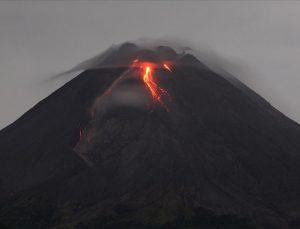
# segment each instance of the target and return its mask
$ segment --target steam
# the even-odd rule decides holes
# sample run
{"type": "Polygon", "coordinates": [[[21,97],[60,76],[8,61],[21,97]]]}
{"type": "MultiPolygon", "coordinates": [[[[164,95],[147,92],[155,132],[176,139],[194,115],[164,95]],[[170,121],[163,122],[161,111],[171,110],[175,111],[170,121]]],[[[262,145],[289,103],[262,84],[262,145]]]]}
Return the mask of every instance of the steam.
{"type": "MultiPolygon", "coordinates": [[[[175,53],[178,59],[187,55],[191,55],[197,59],[200,62],[194,64],[198,66],[201,64],[224,78],[233,84],[249,94],[250,89],[245,86],[230,73],[230,70],[235,68],[235,66],[227,60],[219,55],[206,45],[200,47],[182,40],[172,38],[162,39],[151,39],[144,38],[132,41],[121,44],[114,44],[102,53],[94,57],[80,63],[69,70],[60,74],[53,76],[52,79],[69,76],[79,72],[91,69],[116,68],[122,67],[129,68],[124,74],[118,77],[101,97],[100,99],[96,99],[93,109],[97,112],[100,112],[98,108],[101,107],[101,111],[115,105],[122,106],[142,107],[147,101],[146,97],[142,92],[139,87],[135,87],[121,88],[117,86],[129,77],[130,69],[131,65],[128,61],[134,62],[138,59],[133,60],[135,53],[141,50],[157,51],[157,47],[165,47],[170,51],[175,53]]],[[[159,101],[162,106],[165,106],[160,97],[167,93],[164,89],[159,87],[153,79],[150,73],[154,71],[148,67],[149,72],[145,71],[143,78],[144,79],[144,83],[148,88],[153,99],[159,101]]],[[[169,64],[165,63],[161,63],[162,67],[172,72],[169,64]]],[[[147,70],[147,66],[144,66],[143,70],[147,70]]]]}
{"type": "MultiPolygon", "coordinates": [[[[198,45],[182,40],[173,38],[157,39],[144,38],[140,38],[140,39],[128,41],[127,43],[131,43],[137,45],[139,49],[146,49],[154,51],[158,47],[162,46],[169,47],[176,52],[177,55],[182,56],[189,54],[194,56],[201,62],[213,71],[221,75],[227,75],[227,73],[234,72],[237,70],[241,70],[241,66],[235,64],[222,56],[206,44],[198,45]]],[[[112,54],[120,48],[124,44],[113,44],[106,50],[100,54],[96,56],[82,62],[70,69],[64,72],[55,75],[50,78],[55,79],[62,77],[74,76],[74,73],[78,73],[89,69],[110,68],[123,67],[127,67],[127,64],[113,63],[109,63],[105,62],[112,54]]]]}

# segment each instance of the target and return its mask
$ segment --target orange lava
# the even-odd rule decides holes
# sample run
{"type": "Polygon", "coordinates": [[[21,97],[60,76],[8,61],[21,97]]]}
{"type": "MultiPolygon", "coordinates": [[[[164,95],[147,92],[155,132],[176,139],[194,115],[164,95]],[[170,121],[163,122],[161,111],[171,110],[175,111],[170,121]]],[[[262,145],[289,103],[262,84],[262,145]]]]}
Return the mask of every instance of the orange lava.
{"type": "Polygon", "coordinates": [[[172,72],[171,68],[165,63],[164,65],[163,63],[164,69],[165,67],[168,71],[172,72]]]}
{"type": "Polygon", "coordinates": [[[170,101],[172,99],[171,98],[166,90],[159,86],[155,81],[154,76],[153,78],[154,71],[155,69],[160,68],[164,68],[171,72],[173,71],[171,69],[168,63],[160,63],[162,64],[157,63],[141,61],[137,58],[132,61],[131,67],[133,67],[141,69],[142,73],[142,78],[145,84],[148,89],[153,100],[157,102],[167,111],[169,111],[169,110],[162,100],[163,96],[167,97],[170,101]]]}
{"type": "Polygon", "coordinates": [[[151,97],[156,101],[163,107],[168,111],[170,110],[165,106],[165,105],[162,100],[162,97],[165,95],[169,98],[168,92],[159,86],[155,81],[153,77],[154,65],[151,65],[151,63],[144,63],[140,65],[140,66],[143,72],[143,80],[149,90],[151,94],[151,97]]]}

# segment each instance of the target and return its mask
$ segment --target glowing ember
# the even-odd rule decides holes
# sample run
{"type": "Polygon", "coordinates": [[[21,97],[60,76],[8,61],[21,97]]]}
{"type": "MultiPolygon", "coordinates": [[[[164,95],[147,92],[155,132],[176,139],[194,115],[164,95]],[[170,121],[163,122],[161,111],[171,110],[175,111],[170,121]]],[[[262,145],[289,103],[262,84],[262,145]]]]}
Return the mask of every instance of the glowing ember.
{"type": "Polygon", "coordinates": [[[167,64],[163,64],[164,68],[165,68],[169,71],[172,72],[172,71],[168,65],[167,64]]]}

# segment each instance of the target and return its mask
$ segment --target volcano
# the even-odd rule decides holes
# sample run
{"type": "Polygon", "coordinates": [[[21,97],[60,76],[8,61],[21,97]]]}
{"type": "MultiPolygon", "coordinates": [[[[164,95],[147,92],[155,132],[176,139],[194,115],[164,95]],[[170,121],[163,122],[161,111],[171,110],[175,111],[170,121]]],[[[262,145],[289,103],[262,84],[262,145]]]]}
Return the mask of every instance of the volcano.
{"type": "Polygon", "coordinates": [[[232,77],[228,77],[216,73],[191,54],[177,52],[166,46],[143,48],[132,43],[126,43],[82,64],[88,66],[83,72],[35,106],[16,121],[0,132],[0,228],[106,228],[190,228],[213,229],[300,229],[300,126],[282,114],[256,93],[232,77]]]}

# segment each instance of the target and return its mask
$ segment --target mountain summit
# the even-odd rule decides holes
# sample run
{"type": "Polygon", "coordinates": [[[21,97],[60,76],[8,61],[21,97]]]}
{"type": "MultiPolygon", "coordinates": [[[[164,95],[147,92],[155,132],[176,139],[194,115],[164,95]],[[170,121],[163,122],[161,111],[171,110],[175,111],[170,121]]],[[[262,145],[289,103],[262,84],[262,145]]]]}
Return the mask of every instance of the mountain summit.
{"type": "Polygon", "coordinates": [[[86,70],[31,109],[15,122],[0,132],[0,228],[8,228],[150,228],[253,229],[295,229],[300,227],[300,126],[283,115],[257,94],[236,80],[217,74],[191,54],[177,53],[171,47],[162,46],[146,49],[131,43],[126,43],[81,64],[86,70]]]}

